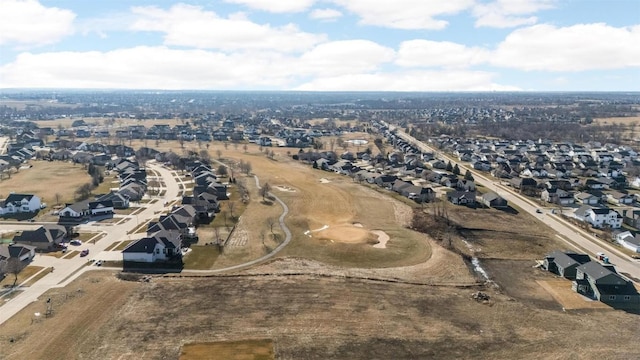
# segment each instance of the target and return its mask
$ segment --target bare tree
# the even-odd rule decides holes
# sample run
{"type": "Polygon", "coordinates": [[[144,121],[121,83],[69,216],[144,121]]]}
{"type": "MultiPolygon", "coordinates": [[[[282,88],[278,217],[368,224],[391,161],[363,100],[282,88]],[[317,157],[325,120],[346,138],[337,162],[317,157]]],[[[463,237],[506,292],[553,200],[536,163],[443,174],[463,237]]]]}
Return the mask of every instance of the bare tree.
{"type": "Polygon", "coordinates": [[[263,197],[263,201],[266,201],[266,198],[271,190],[271,185],[267,182],[265,182],[262,186],[259,193],[263,197]]]}
{"type": "Polygon", "coordinates": [[[234,216],[233,211],[235,207],[235,202],[233,201],[228,201],[227,203],[227,207],[229,211],[230,218],[233,219],[234,219],[234,216]]]}
{"type": "Polygon", "coordinates": [[[213,230],[215,239],[218,246],[221,244],[221,238],[220,229],[219,227],[215,227],[213,230]]]}
{"type": "Polygon", "coordinates": [[[336,142],[335,138],[330,138],[329,143],[330,147],[330,151],[333,152],[334,152],[335,147],[336,143],[336,142]]]}
{"type": "Polygon", "coordinates": [[[248,145],[246,144],[244,144],[243,147],[244,152],[246,153],[248,150],[248,145]]]}
{"type": "Polygon", "coordinates": [[[62,196],[60,193],[56,193],[55,196],[56,201],[56,205],[59,205],[60,204],[60,200],[62,196]]]}
{"type": "Polygon", "coordinates": [[[276,220],[272,217],[270,217],[265,220],[265,221],[271,233],[273,238],[275,239],[275,235],[273,229],[276,223],[276,220]]]}
{"type": "Polygon", "coordinates": [[[216,149],[216,153],[218,157],[218,159],[222,159],[222,152],[219,148],[217,151],[216,149]]]}
{"type": "Polygon", "coordinates": [[[228,148],[228,143],[226,140],[223,144],[226,151],[228,148]]]}
{"type": "Polygon", "coordinates": [[[18,275],[21,271],[23,267],[22,263],[18,258],[14,257],[10,257],[7,261],[5,267],[5,273],[14,275],[14,281],[11,287],[15,287],[17,283],[18,277],[18,275]]]}

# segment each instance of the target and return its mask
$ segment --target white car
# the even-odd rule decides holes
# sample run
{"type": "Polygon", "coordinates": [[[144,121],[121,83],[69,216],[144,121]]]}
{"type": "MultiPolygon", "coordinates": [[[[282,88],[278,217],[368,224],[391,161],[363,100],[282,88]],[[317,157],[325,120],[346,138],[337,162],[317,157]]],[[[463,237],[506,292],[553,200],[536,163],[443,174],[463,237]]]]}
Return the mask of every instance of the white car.
{"type": "Polygon", "coordinates": [[[78,246],[82,245],[82,241],[80,240],[74,239],[69,242],[71,245],[78,246]]]}

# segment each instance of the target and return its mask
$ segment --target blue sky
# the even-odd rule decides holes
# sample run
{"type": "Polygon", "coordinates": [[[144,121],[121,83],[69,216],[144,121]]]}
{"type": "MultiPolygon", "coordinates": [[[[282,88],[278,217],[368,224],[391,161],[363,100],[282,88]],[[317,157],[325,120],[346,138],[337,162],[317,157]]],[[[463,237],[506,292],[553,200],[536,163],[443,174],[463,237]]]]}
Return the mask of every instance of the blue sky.
{"type": "Polygon", "coordinates": [[[130,0],[88,1],[82,0],[0,0],[0,88],[74,88],[149,89],[400,91],[640,91],[640,0],[231,0],[192,1],[130,0]]]}

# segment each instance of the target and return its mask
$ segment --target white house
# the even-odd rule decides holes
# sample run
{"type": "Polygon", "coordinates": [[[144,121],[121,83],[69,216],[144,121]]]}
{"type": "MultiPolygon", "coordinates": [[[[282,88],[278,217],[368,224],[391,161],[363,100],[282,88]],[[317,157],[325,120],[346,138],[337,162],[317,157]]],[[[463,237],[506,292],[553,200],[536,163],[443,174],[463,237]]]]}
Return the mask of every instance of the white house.
{"type": "Polygon", "coordinates": [[[630,231],[626,231],[620,233],[616,235],[616,240],[619,244],[628,249],[637,253],[640,253],[640,238],[636,235],[634,236],[630,231]]]}
{"type": "Polygon", "coordinates": [[[612,209],[606,208],[592,208],[586,210],[584,217],[585,221],[589,223],[594,227],[599,228],[606,226],[615,229],[621,227],[623,218],[619,213],[612,209]]]}
{"type": "Polygon", "coordinates": [[[20,213],[30,213],[38,211],[41,207],[41,201],[39,197],[35,195],[29,194],[14,194],[9,195],[4,201],[0,201],[0,215],[20,213]]]}
{"type": "Polygon", "coordinates": [[[168,231],[159,231],[149,236],[131,243],[122,251],[123,261],[140,262],[148,262],[165,261],[181,254],[181,239],[179,233],[168,231]]]}

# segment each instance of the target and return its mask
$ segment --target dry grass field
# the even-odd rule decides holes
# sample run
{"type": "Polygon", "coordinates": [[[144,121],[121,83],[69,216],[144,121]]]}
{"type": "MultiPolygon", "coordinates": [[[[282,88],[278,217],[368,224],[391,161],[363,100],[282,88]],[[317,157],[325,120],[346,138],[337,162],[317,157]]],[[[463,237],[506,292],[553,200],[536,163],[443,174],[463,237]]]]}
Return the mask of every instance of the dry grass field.
{"type": "Polygon", "coordinates": [[[602,118],[598,118],[594,119],[594,123],[596,124],[603,125],[609,125],[616,124],[628,126],[634,125],[634,123],[640,125],[640,116],[634,116],[632,117],[624,117],[602,118]]]}
{"type": "Polygon", "coordinates": [[[28,163],[33,166],[28,169],[23,169],[12,175],[10,179],[5,179],[0,182],[0,195],[5,196],[10,192],[23,193],[30,193],[38,195],[43,203],[44,201],[51,206],[56,203],[56,199],[55,194],[61,194],[60,201],[62,203],[74,201],[74,193],[77,188],[83,184],[91,181],[90,177],[81,165],[76,165],[66,162],[54,162],[33,160],[28,163]]]}
{"type": "MultiPolygon", "coordinates": [[[[212,142],[208,150],[212,158],[218,159],[218,150],[224,162],[237,163],[241,160],[252,164],[253,173],[259,177],[262,184],[267,182],[273,187],[273,192],[286,203],[290,211],[285,221],[293,234],[292,243],[283,251],[281,256],[303,257],[337,265],[361,267],[389,267],[416,264],[424,261],[430,257],[430,248],[423,235],[406,228],[411,218],[411,210],[409,206],[375,190],[355,183],[348,177],[329,172],[314,169],[309,165],[292,160],[286,153],[296,153],[295,149],[273,147],[274,159],[267,158],[255,144],[248,144],[246,152],[241,144],[236,148],[232,143],[226,148],[220,142],[212,142]],[[373,230],[383,231],[391,237],[385,248],[372,247],[378,240],[373,230]]],[[[265,222],[266,218],[277,218],[282,211],[280,204],[264,205],[252,177],[243,177],[251,192],[252,200],[241,219],[238,235],[246,237],[248,246],[231,247],[218,257],[214,268],[231,265],[261,256],[276,246],[276,242],[269,242],[270,229],[265,222]],[[264,247],[261,240],[263,232],[267,240],[264,247]]],[[[164,151],[181,152],[179,143],[162,141],[157,148],[164,151]]],[[[213,241],[211,232],[204,228],[202,243],[213,241]]],[[[187,143],[185,149],[200,150],[195,143],[187,143]]],[[[282,233],[277,224],[273,232],[282,233]]],[[[143,145],[134,141],[134,147],[143,145]]]]}
{"type": "Polygon", "coordinates": [[[286,276],[272,275],[199,278],[153,278],[150,283],[120,281],[109,272],[89,272],[66,288],[53,290],[42,298],[52,297],[55,316],[32,322],[33,312],[44,312],[44,299],[34,303],[0,328],[0,358],[5,359],[171,359],[177,359],[190,348],[184,345],[259,339],[271,340],[274,345],[274,358],[279,359],[488,359],[625,359],[634,358],[640,352],[638,316],[616,311],[564,312],[559,309],[541,308],[525,300],[514,299],[488,288],[483,290],[492,297],[486,304],[472,300],[470,295],[480,287],[431,286],[330,276],[296,275],[286,276]]]}

